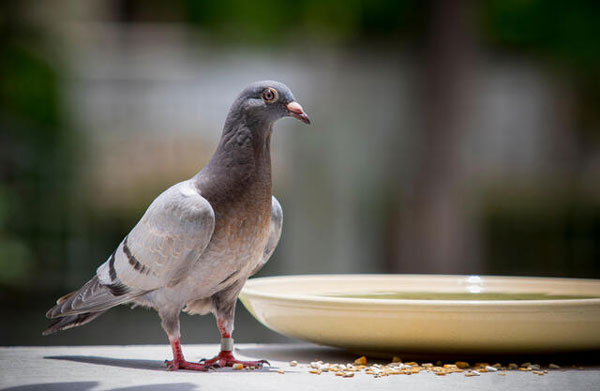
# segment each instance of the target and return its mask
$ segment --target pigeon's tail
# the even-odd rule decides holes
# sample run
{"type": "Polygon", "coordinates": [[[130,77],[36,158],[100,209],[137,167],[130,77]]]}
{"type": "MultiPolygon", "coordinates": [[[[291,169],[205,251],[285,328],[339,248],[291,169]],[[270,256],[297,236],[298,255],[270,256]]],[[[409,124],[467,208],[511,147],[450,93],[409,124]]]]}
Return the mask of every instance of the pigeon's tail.
{"type": "Polygon", "coordinates": [[[100,312],[91,312],[74,315],[65,316],[59,318],[53,323],[43,331],[42,335],[46,336],[60,331],[84,325],[90,322],[95,319],[107,311],[102,311],[100,312]]]}
{"type": "Polygon", "coordinates": [[[129,289],[120,283],[111,285],[103,285],[96,276],[78,290],[70,293],[58,299],[57,304],[46,313],[46,318],[60,318],[43,332],[44,335],[52,334],[57,331],[86,324],[93,320],[112,307],[131,301],[137,295],[132,295],[129,289]]]}

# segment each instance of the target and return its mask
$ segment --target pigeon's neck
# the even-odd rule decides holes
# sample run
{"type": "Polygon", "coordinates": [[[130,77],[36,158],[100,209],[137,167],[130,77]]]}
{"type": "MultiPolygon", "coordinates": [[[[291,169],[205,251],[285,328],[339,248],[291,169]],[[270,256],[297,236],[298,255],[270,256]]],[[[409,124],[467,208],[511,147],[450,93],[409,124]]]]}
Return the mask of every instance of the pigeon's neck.
{"type": "Polygon", "coordinates": [[[229,186],[244,187],[252,185],[266,186],[271,187],[271,180],[270,142],[272,131],[272,124],[256,123],[249,123],[245,121],[233,121],[228,118],[218,147],[206,168],[209,174],[216,174],[219,178],[227,177],[229,186]]]}

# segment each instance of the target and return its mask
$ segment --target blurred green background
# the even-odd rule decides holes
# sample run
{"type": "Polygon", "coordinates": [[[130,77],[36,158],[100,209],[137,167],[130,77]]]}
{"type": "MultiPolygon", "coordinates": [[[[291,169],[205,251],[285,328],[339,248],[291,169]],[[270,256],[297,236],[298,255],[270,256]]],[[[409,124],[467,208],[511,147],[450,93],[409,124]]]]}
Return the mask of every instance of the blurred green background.
{"type": "MultiPolygon", "coordinates": [[[[0,328],[0,345],[167,343],[158,318],[152,311],[116,308],[90,325],[43,339],[44,314],[57,297],[84,284],[137,221],[152,199],[171,184],[190,177],[208,161],[219,137],[227,109],[239,91],[253,80],[274,79],[287,83],[315,123],[309,128],[289,119],[277,123],[273,143],[274,191],[284,208],[285,223],[279,248],[260,276],[305,273],[453,273],[600,278],[600,2],[579,0],[400,1],[396,0],[296,1],[89,0],[4,1],[0,6],[0,298],[4,320],[0,328]]],[[[239,305],[235,336],[239,342],[285,341],[259,324],[239,305]]],[[[219,337],[212,318],[182,316],[183,342],[217,342],[219,337]]]]}

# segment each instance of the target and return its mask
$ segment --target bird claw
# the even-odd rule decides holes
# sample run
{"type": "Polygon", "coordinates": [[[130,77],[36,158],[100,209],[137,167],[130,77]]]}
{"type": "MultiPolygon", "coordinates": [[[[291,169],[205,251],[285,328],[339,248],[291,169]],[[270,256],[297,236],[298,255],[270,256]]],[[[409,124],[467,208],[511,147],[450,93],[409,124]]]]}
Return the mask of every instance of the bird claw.
{"type": "Polygon", "coordinates": [[[235,364],[241,364],[245,367],[252,368],[262,368],[266,364],[270,366],[272,365],[266,360],[250,361],[236,360],[232,353],[228,351],[221,351],[218,355],[211,359],[206,359],[204,358],[199,361],[199,364],[208,367],[218,369],[218,368],[231,367],[235,364]]]}
{"type": "Polygon", "coordinates": [[[201,364],[189,362],[184,360],[165,360],[165,364],[168,371],[175,371],[181,369],[189,370],[204,371],[208,371],[212,367],[201,364]]]}

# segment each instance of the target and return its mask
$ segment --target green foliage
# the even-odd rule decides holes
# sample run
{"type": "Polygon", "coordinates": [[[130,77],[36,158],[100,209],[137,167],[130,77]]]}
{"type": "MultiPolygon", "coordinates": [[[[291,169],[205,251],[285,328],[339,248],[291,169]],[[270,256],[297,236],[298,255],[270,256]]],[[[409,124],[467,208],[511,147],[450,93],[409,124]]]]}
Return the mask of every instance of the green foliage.
{"type": "Polygon", "coordinates": [[[488,0],[484,9],[484,18],[487,34],[494,43],[516,48],[527,49],[562,60],[577,66],[592,66],[597,67],[600,63],[600,2],[592,0],[488,0]]]}
{"type": "Polygon", "coordinates": [[[27,122],[32,121],[37,125],[26,129],[39,133],[35,137],[43,137],[48,140],[49,133],[57,129],[59,121],[58,117],[57,86],[55,73],[49,65],[29,51],[14,44],[8,43],[0,47],[0,72],[3,76],[0,80],[0,106],[16,118],[27,122]]]}
{"type": "Polygon", "coordinates": [[[509,195],[505,192],[500,192],[488,204],[484,215],[486,259],[488,264],[486,272],[491,274],[538,275],[576,277],[588,277],[600,275],[600,205],[597,200],[583,198],[574,193],[566,193],[558,191],[544,191],[540,189],[533,194],[519,192],[509,195]]]}
{"type": "Polygon", "coordinates": [[[34,260],[28,246],[21,240],[13,238],[0,237],[0,285],[7,286],[16,286],[30,284],[29,274],[33,269],[34,260]]]}
{"type": "Polygon", "coordinates": [[[422,2],[411,0],[398,1],[388,0],[359,0],[337,1],[302,0],[295,1],[259,0],[250,2],[242,0],[226,0],[217,2],[208,0],[186,0],[187,18],[193,24],[226,37],[272,41],[277,41],[294,36],[301,35],[306,38],[331,39],[359,38],[366,35],[401,34],[418,27],[417,21],[423,19],[422,2]]]}
{"type": "Polygon", "coordinates": [[[0,285],[27,287],[35,278],[30,272],[46,273],[62,263],[66,257],[67,229],[66,212],[69,200],[68,193],[72,163],[70,149],[73,142],[72,135],[64,124],[60,102],[59,71],[42,55],[45,41],[29,27],[16,22],[18,15],[11,19],[5,19],[12,7],[0,8],[0,27],[6,34],[0,35],[0,133],[1,154],[0,159],[0,285]]]}

